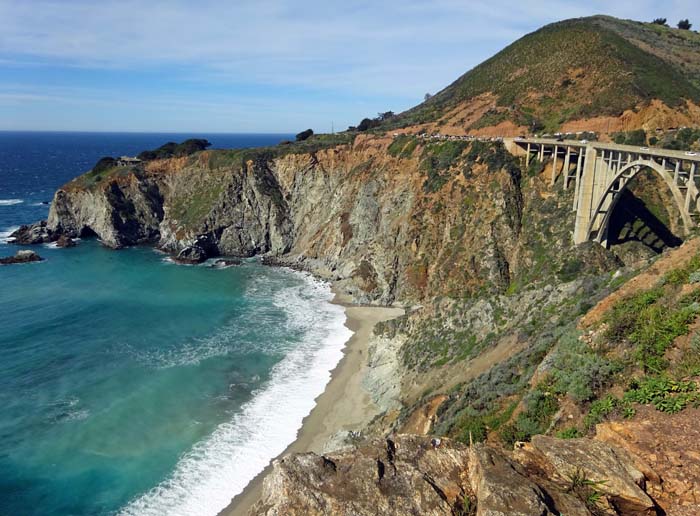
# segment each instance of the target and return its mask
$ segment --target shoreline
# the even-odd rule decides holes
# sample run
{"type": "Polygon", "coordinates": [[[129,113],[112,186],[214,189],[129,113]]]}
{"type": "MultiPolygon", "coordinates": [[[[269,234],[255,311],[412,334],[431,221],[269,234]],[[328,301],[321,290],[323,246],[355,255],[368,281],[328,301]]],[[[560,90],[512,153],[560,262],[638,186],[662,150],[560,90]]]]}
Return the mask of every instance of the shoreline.
{"type": "MultiPolygon", "coordinates": [[[[331,378],[321,395],[316,398],[314,408],[304,419],[295,439],[275,460],[291,453],[315,452],[322,453],[325,443],[336,433],[343,430],[355,430],[367,424],[379,411],[362,385],[362,380],[367,367],[367,356],[370,338],[375,325],[379,322],[396,318],[404,313],[404,308],[366,306],[354,305],[333,286],[334,299],[330,302],[343,306],[345,310],[345,326],[353,332],[343,348],[343,356],[331,373],[331,378]]],[[[245,516],[255,503],[260,499],[263,482],[272,469],[272,460],[266,468],[250,481],[244,490],[233,498],[230,504],[220,512],[218,516],[245,516]]]]}

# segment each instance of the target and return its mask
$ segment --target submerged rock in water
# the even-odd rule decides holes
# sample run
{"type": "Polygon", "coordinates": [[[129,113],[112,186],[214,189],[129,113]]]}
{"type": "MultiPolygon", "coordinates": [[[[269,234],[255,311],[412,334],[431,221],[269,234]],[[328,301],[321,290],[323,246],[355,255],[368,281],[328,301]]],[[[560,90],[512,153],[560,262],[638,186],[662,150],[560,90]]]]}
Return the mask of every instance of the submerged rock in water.
{"type": "Polygon", "coordinates": [[[74,247],[77,245],[75,241],[73,239],[66,235],[61,235],[56,241],[56,246],[60,248],[63,248],[74,247]]]}
{"type": "Polygon", "coordinates": [[[228,258],[226,259],[218,259],[211,264],[211,267],[216,268],[224,268],[241,265],[241,260],[233,258],[228,258]]]}
{"type": "Polygon", "coordinates": [[[207,254],[204,249],[196,245],[186,247],[179,252],[174,258],[175,262],[186,264],[196,264],[204,262],[208,258],[207,254]]]}
{"type": "Polygon", "coordinates": [[[14,256],[8,257],[0,258],[0,265],[7,265],[14,264],[35,262],[44,260],[36,252],[29,250],[19,250],[14,256]]]}

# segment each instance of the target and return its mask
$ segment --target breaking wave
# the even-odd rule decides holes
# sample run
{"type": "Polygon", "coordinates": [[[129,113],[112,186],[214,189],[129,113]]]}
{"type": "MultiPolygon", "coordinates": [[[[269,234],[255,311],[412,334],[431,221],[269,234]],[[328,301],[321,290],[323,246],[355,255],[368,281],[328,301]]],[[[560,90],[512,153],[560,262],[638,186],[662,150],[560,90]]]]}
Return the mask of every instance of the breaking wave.
{"type": "Polygon", "coordinates": [[[251,285],[249,293],[253,298],[270,294],[275,306],[283,309],[286,316],[285,330],[298,336],[282,360],[273,368],[270,380],[262,386],[231,420],[219,426],[209,437],[198,443],[181,458],[170,477],[143,495],[133,500],[120,511],[120,515],[179,515],[216,516],[259,473],[295,439],[303,420],[309,413],[330,379],[330,374],[343,356],[343,346],[352,334],[346,327],[343,307],[329,303],[333,296],[329,287],[304,273],[294,273],[305,277],[302,284],[272,292],[263,278],[251,285]]]}

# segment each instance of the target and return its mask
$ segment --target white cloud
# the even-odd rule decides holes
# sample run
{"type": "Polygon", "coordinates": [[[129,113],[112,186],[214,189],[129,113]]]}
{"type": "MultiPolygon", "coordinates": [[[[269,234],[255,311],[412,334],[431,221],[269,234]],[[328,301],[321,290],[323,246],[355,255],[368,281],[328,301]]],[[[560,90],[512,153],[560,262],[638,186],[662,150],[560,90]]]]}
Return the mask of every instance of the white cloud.
{"type": "MultiPolygon", "coordinates": [[[[399,110],[418,102],[426,91],[436,92],[473,66],[526,33],[554,20],[600,13],[643,19],[664,16],[674,22],[681,17],[692,17],[695,5],[688,0],[667,1],[662,7],[652,0],[619,1],[614,4],[600,0],[579,1],[567,0],[516,1],[494,0],[386,0],[374,3],[367,0],[325,1],[253,0],[188,2],[183,0],[101,0],[0,0],[0,66],[39,70],[43,67],[85,70],[93,73],[121,71],[135,76],[165,69],[176,83],[173,94],[184,102],[191,102],[196,86],[230,88],[231,94],[225,101],[235,104],[238,97],[252,105],[259,92],[268,88],[277,92],[290,88],[310,93],[305,105],[332,109],[326,97],[356,97],[377,109],[399,110]]],[[[293,112],[292,101],[268,97],[265,104],[293,112]]],[[[95,98],[115,102],[120,88],[95,92],[95,98]]],[[[143,98],[161,98],[156,81],[143,98]]],[[[347,113],[348,105],[337,111],[347,113]]],[[[50,88],[50,76],[44,87],[50,88]]],[[[150,86],[142,81],[143,90],[150,86]]]]}

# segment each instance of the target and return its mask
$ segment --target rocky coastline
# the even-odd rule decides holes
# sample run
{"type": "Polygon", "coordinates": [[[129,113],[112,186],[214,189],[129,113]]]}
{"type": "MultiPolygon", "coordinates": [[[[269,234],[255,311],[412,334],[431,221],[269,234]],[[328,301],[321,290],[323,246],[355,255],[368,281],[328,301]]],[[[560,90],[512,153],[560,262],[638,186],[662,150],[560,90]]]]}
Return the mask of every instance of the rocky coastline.
{"type": "MultiPolygon", "coordinates": [[[[277,460],[262,484],[261,499],[250,514],[341,513],[372,514],[373,507],[413,508],[420,513],[478,514],[654,514],[658,509],[645,490],[646,483],[660,476],[612,444],[600,450],[592,435],[573,440],[532,436],[532,444],[505,450],[499,440],[467,446],[471,433],[463,433],[470,400],[483,395],[488,406],[510,407],[505,417],[515,421],[528,405],[523,393],[536,388],[547,372],[563,328],[573,328],[577,317],[610,292],[611,278],[631,273],[622,256],[593,243],[576,247],[572,243],[571,191],[551,192],[551,162],[529,172],[499,144],[464,144],[448,166],[431,176],[424,162],[443,150],[442,143],[419,142],[403,155],[392,152],[393,137],[359,136],[350,144],[270,157],[263,151],[204,151],[185,158],[156,160],[94,180],[89,173],[60,188],[53,199],[48,220],[20,228],[13,236],[17,243],[73,242],[77,238],[95,237],[112,249],[147,243],[169,253],[176,262],[192,264],[219,257],[214,266],[232,266],[245,257],[261,256],[265,264],[305,270],[334,283],[336,290],[356,305],[407,307],[405,316],[378,323],[368,341],[360,387],[380,411],[361,428],[330,440],[338,451],[316,450],[316,455],[298,455],[277,460]],[[590,508],[571,485],[581,480],[597,503],[590,508]],[[569,460],[577,469],[563,469],[561,454],[577,451],[569,460]],[[477,389],[483,382],[485,391],[462,395],[460,389],[477,389]],[[452,435],[436,446],[431,435],[452,435]],[[349,485],[359,494],[359,505],[351,500],[349,485]],[[432,453],[438,462],[425,469],[432,453]],[[456,462],[447,468],[442,454],[456,462]],[[349,465],[353,456],[359,458],[356,469],[349,465]],[[608,488],[611,477],[624,479],[608,488]],[[398,448],[389,453],[387,438],[398,448]],[[424,494],[417,501],[408,491],[424,494]]],[[[568,422],[563,412],[546,424],[558,429],[568,422]]],[[[545,427],[537,433],[554,433],[545,427]]]]}

